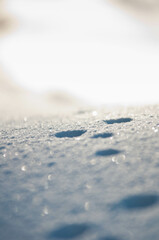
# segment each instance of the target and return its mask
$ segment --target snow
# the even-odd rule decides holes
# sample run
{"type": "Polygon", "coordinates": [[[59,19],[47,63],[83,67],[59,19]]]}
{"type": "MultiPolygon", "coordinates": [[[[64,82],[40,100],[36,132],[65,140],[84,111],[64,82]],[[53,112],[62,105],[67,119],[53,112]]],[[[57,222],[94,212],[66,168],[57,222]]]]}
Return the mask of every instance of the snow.
{"type": "MultiPolygon", "coordinates": [[[[158,20],[151,24],[140,20],[142,4],[140,10],[136,17],[121,9],[119,5],[137,9],[137,1],[124,1],[82,0],[69,0],[65,1],[49,0],[6,0],[5,2],[7,11],[14,17],[18,24],[12,32],[1,39],[0,50],[0,61],[6,70],[17,83],[25,88],[37,93],[52,90],[63,90],[95,105],[118,103],[127,104],[141,103],[144,104],[155,104],[159,102],[158,93],[158,81],[159,77],[158,66],[159,58],[158,35],[158,20]],[[119,3],[117,7],[113,2],[119,3]]],[[[151,1],[152,6],[148,8],[151,16],[158,15],[158,11],[152,11],[152,8],[158,9],[154,1],[151,1]]],[[[141,3],[147,5],[150,1],[141,1],[137,0],[141,3]]]]}
{"type": "MultiPolygon", "coordinates": [[[[104,2],[90,1],[79,1],[78,4],[71,0],[64,3],[59,1],[32,1],[6,1],[14,13],[21,18],[23,27],[13,35],[1,41],[1,59],[9,76],[0,71],[0,240],[45,240],[56,239],[111,240],[159,240],[159,195],[158,186],[159,150],[158,146],[159,132],[159,105],[139,107],[89,107],[79,101],[78,96],[86,97],[100,103],[118,103],[135,101],[145,103],[158,102],[158,89],[156,84],[158,79],[157,63],[158,55],[158,45],[151,45],[155,38],[146,38],[145,27],[132,21],[128,16],[123,16],[110,6],[105,7],[104,2]],[[28,83],[36,89],[48,87],[49,93],[44,94],[34,94],[10,81],[10,77],[24,84],[28,83]],[[65,91],[72,89],[73,96],[63,92],[52,92],[48,82],[53,80],[53,76],[60,77],[55,82],[64,87],[65,91]],[[53,31],[50,19],[46,17],[48,13],[54,20],[53,31]],[[36,18],[41,19],[40,29],[36,18]],[[38,58],[39,48],[43,57],[38,58]],[[81,23],[81,13],[83,13],[83,22],[81,23]],[[66,59],[70,61],[70,65],[65,63],[66,59]],[[107,31],[103,31],[106,23],[107,31]],[[58,42],[62,38],[66,42],[58,42]],[[80,61],[84,61],[84,65],[80,65],[80,61]],[[30,58],[30,52],[35,53],[30,58]],[[41,8],[37,9],[37,2],[41,8]],[[50,60],[46,61],[48,55],[50,60]],[[69,15],[66,22],[66,15],[69,15]]],[[[10,26],[10,20],[4,21],[2,16],[2,25],[10,26]]],[[[129,1],[128,6],[133,4],[129,1]]]]}
{"type": "Polygon", "coordinates": [[[147,240],[151,239],[158,240],[159,232],[158,226],[159,218],[159,197],[158,186],[159,182],[158,167],[159,152],[158,143],[159,133],[158,128],[159,106],[147,106],[145,107],[89,109],[82,109],[60,116],[49,115],[44,117],[33,115],[27,118],[21,118],[14,120],[1,118],[0,125],[0,224],[0,239],[11,240],[38,240],[57,239],[126,240],[147,240]],[[103,150],[106,154],[97,154],[103,150]]]}

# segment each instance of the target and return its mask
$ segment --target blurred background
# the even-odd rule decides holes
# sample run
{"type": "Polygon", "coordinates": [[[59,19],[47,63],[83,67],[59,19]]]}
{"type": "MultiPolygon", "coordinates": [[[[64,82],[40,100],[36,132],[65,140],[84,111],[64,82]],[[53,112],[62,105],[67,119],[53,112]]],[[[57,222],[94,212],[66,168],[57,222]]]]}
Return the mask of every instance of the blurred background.
{"type": "MultiPolygon", "coordinates": [[[[14,26],[11,31],[0,37],[0,65],[7,78],[1,75],[0,86],[1,99],[6,100],[8,92],[10,88],[7,105],[12,105],[15,98],[20,95],[26,101],[37,102],[37,96],[42,96],[45,100],[64,104],[77,103],[74,99],[79,99],[87,103],[94,105],[106,105],[113,104],[117,105],[154,104],[159,103],[158,85],[159,73],[158,69],[159,59],[159,0],[153,0],[88,0],[6,0],[4,1],[0,0],[0,8],[4,15],[12,19],[10,22],[14,26]]],[[[0,20],[1,34],[6,28],[6,24],[4,25],[4,20],[0,20]]],[[[20,103],[19,97],[14,105],[15,106],[20,103]]],[[[23,104],[21,101],[21,109],[23,109],[23,104]]],[[[37,103],[42,107],[42,102],[37,103]]],[[[30,102],[27,107],[30,108],[30,102]]],[[[43,107],[46,108],[45,103],[43,107]]]]}

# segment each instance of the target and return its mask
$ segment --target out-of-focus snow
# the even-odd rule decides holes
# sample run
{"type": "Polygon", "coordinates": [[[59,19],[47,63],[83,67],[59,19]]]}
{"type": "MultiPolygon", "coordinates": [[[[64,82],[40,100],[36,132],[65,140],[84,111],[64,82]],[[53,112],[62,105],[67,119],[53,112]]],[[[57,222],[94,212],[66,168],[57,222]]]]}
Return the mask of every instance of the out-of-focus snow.
{"type": "Polygon", "coordinates": [[[44,116],[49,114],[54,115],[58,114],[59,115],[63,114],[69,111],[70,112],[74,111],[74,110],[83,106],[82,102],[69,94],[68,94],[64,92],[52,92],[45,94],[36,94],[21,87],[12,81],[8,80],[8,79],[1,71],[0,76],[0,119],[6,119],[22,117],[40,115],[44,116]]]}
{"type": "Polygon", "coordinates": [[[15,22],[12,17],[10,13],[9,15],[7,11],[5,8],[5,4],[3,0],[0,0],[0,37],[5,33],[8,31],[14,26],[15,22]]]}
{"type": "Polygon", "coordinates": [[[108,0],[112,3],[116,3],[119,6],[123,7],[125,10],[129,10],[129,12],[130,12],[140,19],[142,19],[148,23],[153,24],[155,25],[153,26],[159,28],[159,1],[157,0],[126,0],[128,1],[120,0],[108,0]]]}
{"type": "MultiPolygon", "coordinates": [[[[154,27],[157,23],[147,25],[128,13],[123,11],[110,1],[82,0],[75,1],[71,0],[64,1],[48,0],[7,0],[6,5],[10,13],[14,14],[19,22],[19,26],[15,32],[1,41],[1,54],[0,58],[3,64],[10,74],[20,85],[37,92],[46,91],[52,89],[66,91],[95,104],[112,103],[122,103],[126,104],[135,103],[155,103],[159,101],[157,88],[159,75],[158,70],[159,55],[158,34],[154,27]]],[[[133,1],[124,1],[123,4],[132,6],[133,1]]]]}

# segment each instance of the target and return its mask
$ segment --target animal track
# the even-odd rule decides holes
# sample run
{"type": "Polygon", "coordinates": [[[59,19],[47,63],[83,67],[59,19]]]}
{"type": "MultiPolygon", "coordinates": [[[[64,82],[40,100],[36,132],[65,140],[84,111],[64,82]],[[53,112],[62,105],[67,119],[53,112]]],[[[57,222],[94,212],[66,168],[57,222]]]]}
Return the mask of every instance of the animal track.
{"type": "Polygon", "coordinates": [[[86,232],[90,229],[90,226],[87,224],[71,224],[69,225],[65,225],[61,227],[56,230],[51,232],[48,237],[50,239],[58,238],[59,239],[73,239],[83,235],[86,232]]]}
{"type": "Polygon", "coordinates": [[[96,152],[96,156],[107,156],[116,155],[120,153],[121,153],[121,151],[114,149],[108,149],[104,150],[100,150],[96,152]]]}
{"type": "Polygon", "coordinates": [[[0,146],[0,150],[4,150],[6,148],[4,146],[0,146]]]}
{"type": "Polygon", "coordinates": [[[55,136],[58,138],[67,138],[65,137],[69,138],[78,137],[82,135],[88,131],[85,130],[75,130],[71,131],[64,131],[56,133],[55,136]]]}
{"type": "Polygon", "coordinates": [[[116,119],[104,120],[105,123],[110,124],[116,124],[117,122],[117,124],[121,123],[125,123],[130,122],[134,119],[130,118],[118,118],[120,119],[116,119]]]}
{"type": "Polygon", "coordinates": [[[91,137],[93,138],[108,138],[113,136],[113,133],[101,133],[97,134],[95,134],[95,135],[91,137]]]}
{"type": "Polygon", "coordinates": [[[122,200],[117,204],[115,204],[115,210],[117,206],[117,208],[123,208],[129,210],[143,209],[146,208],[150,207],[158,203],[159,199],[159,197],[157,195],[149,194],[138,194],[140,195],[127,196],[129,197],[125,198],[122,200]]]}
{"type": "Polygon", "coordinates": [[[51,162],[46,165],[49,167],[51,167],[57,164],[55,162],[51,162]]]}
{"type": "Polygon", "coordinates": [[[107,236],[100,239],[101,240],[121,240],[117,237],[111,236],[107,236]]]}

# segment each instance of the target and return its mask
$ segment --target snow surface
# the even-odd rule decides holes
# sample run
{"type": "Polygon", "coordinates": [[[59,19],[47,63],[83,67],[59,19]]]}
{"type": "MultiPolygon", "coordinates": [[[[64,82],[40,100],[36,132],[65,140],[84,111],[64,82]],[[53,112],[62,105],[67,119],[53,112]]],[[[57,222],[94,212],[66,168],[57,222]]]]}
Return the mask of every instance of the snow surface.
{"type": "Polygon", "coordinates": [[[139,108],[107,108],[99,110],[80,110],[62,117],[52,116],[45,117],[37,116],[9,120],[1,119],[0,126],[0,240],[31,240],[58,239],[109,240],[159,240],[159,192],[158,188],[159,182],[159,149],[158,145],[159,133],[159,105],[139,108]]]}

